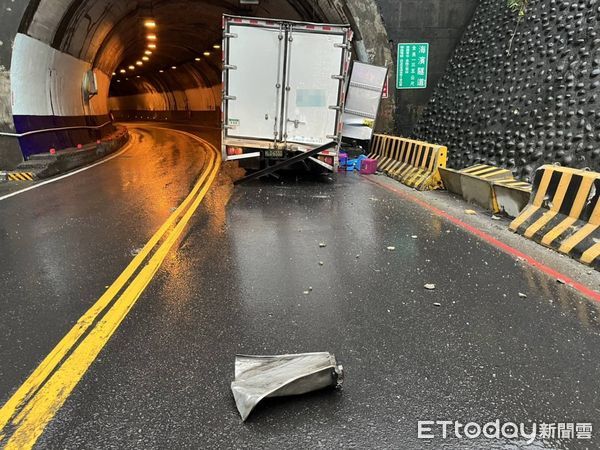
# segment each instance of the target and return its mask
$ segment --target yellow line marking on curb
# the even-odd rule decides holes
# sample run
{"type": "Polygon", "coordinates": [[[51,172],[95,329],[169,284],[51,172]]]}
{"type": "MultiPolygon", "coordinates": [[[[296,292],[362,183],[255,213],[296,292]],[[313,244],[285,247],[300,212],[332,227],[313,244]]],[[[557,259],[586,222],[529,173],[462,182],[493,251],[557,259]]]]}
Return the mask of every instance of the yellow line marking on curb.
{"type": "Polygon", "coordinates": [[[32,172],[8,172],[7,177],[8,181],[33,181],[34,175],[32,172]]]}
{"type": "Polygon", "coordinates": [[[191,137],[207,146],[213,153],[209,165],[188,196],[99,300],[74,326],[0,410],[0,435],[2,439],[9,438],[5,448],[10,449],[32,448],[46,426],[63,404],[136,302],[161,265],[169,251],[182,234],[186,226],[213,183],[221,164],[216,148],[197,136],[182,131],[166,129],[191,137]],[[110,308],[73,350],[74,346],[123,287],[127,281],[189,204],[190,205],[173,229],[144,266],[110,308]],[[5,427],[15,428],[12,434],[5,427]],[[71,354],[65,359],[63,358],[72,350],[71,354]]]}

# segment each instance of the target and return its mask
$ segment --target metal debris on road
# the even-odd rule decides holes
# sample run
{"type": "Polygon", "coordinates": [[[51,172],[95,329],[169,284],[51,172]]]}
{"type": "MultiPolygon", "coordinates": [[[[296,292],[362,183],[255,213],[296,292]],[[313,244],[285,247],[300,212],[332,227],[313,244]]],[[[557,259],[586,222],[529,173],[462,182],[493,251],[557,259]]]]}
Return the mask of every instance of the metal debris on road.
{"type": "Polygon", "coordinates": [[[567,283],[563,280],[559,278],[555,280],[560,284],[564,284],[567,283]]]}
{"type": "Polygon", "coordinates": [[[471,209],[466,209],[464,212],[469,215],[477,215],[477,212],[471,209]]]}
{"type": "Polygon", "coordinates": [[[492,214],[491,219],[497,221],[501,220],[501,218],[499,216],[493,215],[492,214]]]}
{"type": "Polygon", "coordinates": [[[327,244],[323,242],[320,242],[319,245],[320,248],[323,248],[327,246],[327,244]]]}
{"type": "Polygon", "coordinates": [[[436,302],[434,303],[432,304],[437,307],[441,307],[441,303],[436,302]]]}
{"type": "Polygon", "coordinates": [[[527,295],[523,293],[520,292],[518,293],[519,297],[523,298],[527,298],[527,295]]]}
{"type": "Polygon", "coordinates": [[[239,412],[244,422],[257,404],[265,398],[298,395],[330,387],[339,388],[343,382],[343,366],[338,364],[334,355],[327,352],[292,354],[273,356],[236,355],[235,362],[235,378],[231,385],[231,389],[239,412]]]}
{"type": "Polygon", "coordinates": [[[436,288],[435,284],[425,284],[424,287],[425,289],[430,290],[434,290],[436,288]]]}
{"type": "Polygon", "coordinates": [[[394,251],[396,248],[393,246],[389,246],[388,245],[387,250],[392,251],[394,251]]]}
{"type": "Polygon", "coordinates": [[[323,261],[319,261],[319,265],[322,266],[324,265],[324,262],[323,261]]]}

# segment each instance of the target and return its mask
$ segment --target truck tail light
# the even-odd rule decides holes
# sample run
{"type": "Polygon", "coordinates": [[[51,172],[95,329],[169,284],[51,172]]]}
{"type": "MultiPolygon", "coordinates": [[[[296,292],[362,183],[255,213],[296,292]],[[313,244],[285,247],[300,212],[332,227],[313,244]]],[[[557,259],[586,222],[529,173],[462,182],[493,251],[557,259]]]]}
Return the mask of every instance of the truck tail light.
{"type": "Polygon", "coordinates": [[[238,155],[242,155],[243,153],[243,149],[240,147],[229,147],[228,145],[227,150],[227,155],[229,156],[238,155]]]}
{"type": "Polygon", "coordinates": [[[334,164],[334,158],[331,156],[318,155],[318,159],[321,161],[329,165],[333,166],[334,164]]]}

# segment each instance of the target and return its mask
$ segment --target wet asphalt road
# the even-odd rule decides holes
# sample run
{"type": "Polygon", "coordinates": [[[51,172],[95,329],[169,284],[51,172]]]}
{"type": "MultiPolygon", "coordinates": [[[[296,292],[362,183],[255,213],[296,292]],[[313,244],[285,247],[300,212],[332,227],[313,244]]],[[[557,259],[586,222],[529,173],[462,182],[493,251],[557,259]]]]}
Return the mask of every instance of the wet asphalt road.
{"type": "Polygon", "coordinates": [[[8,396],[54,346],[79,317],[90,307],[121,272],[139,249],[144,245],[188,193],[204,164],[205,154],[187,138],[153,129],[141,129],[132,133],[131,147],[119,157],[82,173],[16,196],[0,202],[0,246],[2,257],[0,268],[0,328],[3,332],[0,347],[0,401],[4,402],[8,396]]]}
{"type": "MultiPolygon", "coordinates": [[[[226,166],[195,217],[177,252],[172,252],[146,291],[38,442],[39,448],[438,448],[599,448],[600,329],[597,305],[420,207],[354,175],[340,175],[334,183],[325,178],[258,182],[233,188],[230,179],[240,174],[226,166]],[[331,350],[346,367],[344,389],[267,402],[241,423],[229,390],[235,353],[274,354],[331,350]],[[496,419],[515,422],[593,422],[594,441],[539,440],[527,447],[521,441],[417,440],[417,420],[449,420],[485,422],[496,419]],[[424,290],[425,283],[435,283],[435,291],[424,290]]],[[[21,196],[14,206],[2,204],[1,246],[10,245],[11,262],[2,267],[2,327],[0,399],[4,400],[114,278],[187,192],[203,158],[172,138],[153,132],[153,140],[164,141],[164,147],[141,145],[101,167],[21,196]],[[133,182],[131,173],[146,173],[133,182]]]]}

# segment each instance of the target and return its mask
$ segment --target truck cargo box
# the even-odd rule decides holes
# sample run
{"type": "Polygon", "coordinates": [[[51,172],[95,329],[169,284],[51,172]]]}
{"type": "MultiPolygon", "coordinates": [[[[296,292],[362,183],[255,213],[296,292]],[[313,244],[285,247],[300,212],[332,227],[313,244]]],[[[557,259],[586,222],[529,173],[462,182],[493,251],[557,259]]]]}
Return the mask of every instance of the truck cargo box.
{"type": "Polygon", "coordinates": [[[321,24],[229,16],[224,16],[223,53],[223,132],[222,147],[224,160],[255,158],[261,161],[282,160],[333,141],[338,145],[310,159],[313,163],[334,171],[338,163],[337,155],[341,139],[342,117],[350,58],[351,29],[346,25],[321,24]]]}

